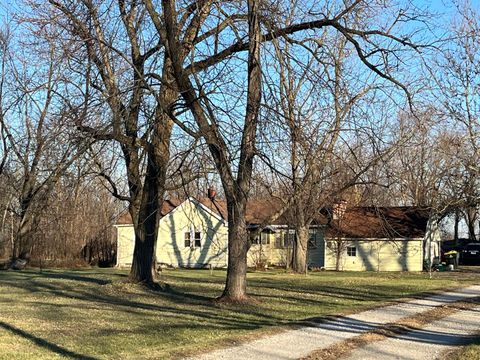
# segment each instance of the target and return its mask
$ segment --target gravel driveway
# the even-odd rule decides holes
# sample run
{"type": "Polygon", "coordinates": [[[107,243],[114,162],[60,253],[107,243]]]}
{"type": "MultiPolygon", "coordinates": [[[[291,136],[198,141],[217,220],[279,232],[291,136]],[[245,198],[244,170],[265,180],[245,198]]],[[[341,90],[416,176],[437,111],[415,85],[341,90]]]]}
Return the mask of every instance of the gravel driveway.
{"type": "Polygon", "coordinates": [[[354,351],[351,354],[347,359],[352,360],[394,359],[403,360],[430,360],[435,359],[445,351],[451,349],[454,345],[465,344],[473,340],[472,334],[477,333],[480,329],[480,307],[472,309],[460,311],[428,325],[420,330],[415,330],[399,336],[382,341],[376,342],[354,351]]]}
{"type": "MultiPolygon", "coordinates": [[[[314,350],[325,348],[341,341],[351,338],[385,324],[396,322],[403,318],[411,316],[431,309],[438,306],[480,295],[480,285],[470,287],[436,295],[426,298],[400,303],[330,320],[311,326],[287,331],[233,347],[227,348],[196,356],[189,359],[210,360],[222,359],[229,360],[249,360],[258,359],[269,360],[296,359],[306,356],[314,350]]],[[[416,348],[420,342],[420,334],[413,334],[411,339],[405,338],[398,341],[414,341],[416,348]]],[[[384,350],[394,356],[395,352],[395,347],[403,353],[403,349],[394,344],[388,345],[390,350],[384,350]]],[[[371,352],[365,347],[365,353],[356,354],[372,360],[371,352]]],[[[453,337],[446,334],[443,338],[444,342],[453,341],[453,337]]],[[[445,330],[445,323],[431,324],[445,330]]],[[[472,329],[463,322],[465,327],[461,329],[468,332],[472,329]]],[[[462,312],[462,316],[468,317],[471,312],[462,312]]],[[[455,323],[462,323],[462,320],[451,320],[455,323]]],[[[386,358],[384,353],[379,359],[386,358]]],[[[392,358],[405,359],[402,357],[394,357],[392,358]]],[[[433,344],[429,341],[425,344],[433,344]]]]}

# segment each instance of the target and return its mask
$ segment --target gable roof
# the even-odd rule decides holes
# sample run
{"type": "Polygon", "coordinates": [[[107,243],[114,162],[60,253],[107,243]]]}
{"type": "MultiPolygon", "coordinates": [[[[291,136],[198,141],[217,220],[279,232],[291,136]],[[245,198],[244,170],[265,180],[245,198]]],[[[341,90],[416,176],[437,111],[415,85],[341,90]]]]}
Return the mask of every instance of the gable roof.
{"type": "MultiPolygon", "coordinates": [[[[182,200],[173,198],[174,199],[168,199],[163,202],[160,212],[161,213],[161,217],[163,217],[172,211],[179,206],[179,205],[184,202],[182,200]]],[[[133,222],[130,214],[127,210],[121,214],[117,220],[116,224],[119,225],[128,225],[133,224],[133,222]]]]}
{"type": "Polygon", "coordinates": [[[328,224],[327,237],[332,238],[340,237],[345,238],[423,238],[425,235],[429,218],[429,211],[413,207],[403,206],[405,207],[355,207],[347,208],[342,216],[338,219],[331,219],[328,224]]]}

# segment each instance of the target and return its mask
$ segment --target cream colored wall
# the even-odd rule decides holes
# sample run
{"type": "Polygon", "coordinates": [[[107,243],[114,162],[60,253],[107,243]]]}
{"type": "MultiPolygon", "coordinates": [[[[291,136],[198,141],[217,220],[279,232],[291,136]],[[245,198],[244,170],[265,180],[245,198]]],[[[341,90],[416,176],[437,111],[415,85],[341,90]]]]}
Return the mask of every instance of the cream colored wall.
{"type": "Polygon", "coordinates": [[[134,246],[134,229],[132,225],[116,225],[117,231],[117,266],[122,267],[130,267],[132,263],[134,246]]]}
{"type": "MultiPolygon", "coordinates": [[[[266,235],[270,238],[270,244],[252,244],[247,257],[247,263],[249,267],[255,267],[255,264],[262,261],[268,265],[281,266],[285,266],[288,260],[286,259],[291,259],[293,250],[292,247],[277,248],[275,247],[276,237],[279,236],[283,239],[286,228],[276,228],[275,233],[266,235]]],[[[323,231],[319,229],[316,236],[316,247],[308,249],[308,258],[307,263],[312,266],[317,267],[324,267],[324,242],[323,231]]]]}
{"type": "MultiPolygon", "coordinates": [[[[214,216],[211,212],[200,206],[191,199],[183,203],[172,212],[161,219],[159,229],[156,254],[158,263],[179,267],[202,267],[211,265],[215,267],[225,267],[227,263],[227,228],[220,219],[214,216]],[[201,247],[185,247],[184,238],[184,233],[191,230],[201,232],[201,247]]],[[[127,226],[117,226],[117,266],[130,266],[132,262],[134,243],[134,234],[133,225],[127,226]]]]}
{"type": "MultiPolygon", "coordinates": [[[[423,254],[422,247],[423,243],[421,239],[415,239],[413,240],[357,240],[351,241],[343,240],[341,248],[343,250],[340,260],[340,270],[351,271],[422,271],[423,265],[423,254]],[[348,244],[355,245],[357,249],[355,257],[347,255],[346,246],[348,244]]],[[[335,246],[329,240],[325,249],[325,268],[333,271],[336,267],[336,255],[335,246]]]]}
{"type": "MultiPolygon", "coordinates": [[[[269,265],[281,266],[285,266],[287,257],[287,252],[292,250],[291,249],[281,248],[275,248],[275,238],[276,234],[269,234],[261,234],[269,239],[270,244],[252,244],[247,255],[247,265],[250,267],[256,267],[257,264],[262,263],[269,265]]],[[[277,230],[278,232],[283,230],[277,230]]]]}
{"type": "Polygon", "coordinates": [[[184,267],[198,267],[211,265],[215,267],[225,267],[227,263],[227,245],[228,229],[223,223],[209,211],[198,205],[193,201],[186,201],[169,214],[163,218],[160,223],[159,236],[157,243],[157,262],[165,264],[184,267]],[[189,232],[191,228],[195,231],[200,231],[202,235],[201,242],[202,246],[200,248],[184,247],[184,236],[185,232],[189,232]]]}

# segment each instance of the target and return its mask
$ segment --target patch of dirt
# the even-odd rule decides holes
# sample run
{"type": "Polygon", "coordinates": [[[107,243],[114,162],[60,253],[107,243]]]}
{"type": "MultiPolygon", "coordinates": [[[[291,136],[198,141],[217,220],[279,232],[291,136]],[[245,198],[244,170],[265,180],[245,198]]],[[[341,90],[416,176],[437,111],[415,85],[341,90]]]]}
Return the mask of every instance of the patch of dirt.
{"type": "Polygon", "coordinates": [[[222,296],[221,297],[211,300],[216,304],[235,305],[248,306],[252,306],[257,305],[261,303],[261,301],[253,297],[249,296],[244,296],[240,298],[236,297],[222,296]]]}
{"type": "Polygon", "coordinates": [[[122,294],[144,294],[149,291],[158,292],[164,292],[169,290],[170,286],[166,283],[156,282],[152,284],[134,283],[127,280],[119,280],[121,281],[116,281],[106,284],[101,287],[101,290],[107,294],[111,295],[122,294]]]}

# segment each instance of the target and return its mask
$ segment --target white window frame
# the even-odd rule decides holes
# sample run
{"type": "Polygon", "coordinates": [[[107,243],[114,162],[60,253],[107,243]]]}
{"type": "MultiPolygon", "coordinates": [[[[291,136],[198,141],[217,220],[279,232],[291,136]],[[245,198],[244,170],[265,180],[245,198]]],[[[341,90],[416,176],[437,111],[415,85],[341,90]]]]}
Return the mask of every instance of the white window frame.
{"type": "Polygon", "coordinates": [[[356,257],[357,255],[357,246],[355,245],[348,245],[346,249],[347,255],[347,256],[352,257],[356,257]],[[355,254],[353,255],[352,256],[352,251],[355,254]]]}
{"type": "Polygon", "coordinates": [[[202,231],[196,229],[192,227],[191,227],[188,232],[186,230],[184,233],[184,247],[193,249],[197,248],[201,248],[202,244],[202,231]],[[187,239],[186,238],[187,234],[189,234],[189,238],[188,240],[190,245],[188,247],[186,244],[187,239]],[[197,247],[197,241],[199,245],[197,247]],[[198,237],[195,236],[198,234],[198,237]]]}

